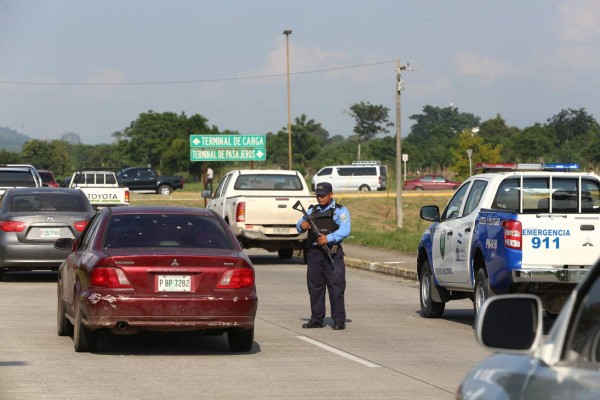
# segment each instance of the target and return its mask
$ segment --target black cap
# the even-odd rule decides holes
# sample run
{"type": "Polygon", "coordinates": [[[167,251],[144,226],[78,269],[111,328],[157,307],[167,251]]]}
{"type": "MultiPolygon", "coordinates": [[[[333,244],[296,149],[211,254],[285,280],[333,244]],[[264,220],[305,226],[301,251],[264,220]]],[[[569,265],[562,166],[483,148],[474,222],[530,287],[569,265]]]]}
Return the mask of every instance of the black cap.
{"type": "Polygon", "coordinates": [[[332,193],[332,188],[331,184],[326,182],[322,182],[322,183],[317,184],[315,192],[315,194],[320,195],[327,195],[331,193],[332,193]]]}

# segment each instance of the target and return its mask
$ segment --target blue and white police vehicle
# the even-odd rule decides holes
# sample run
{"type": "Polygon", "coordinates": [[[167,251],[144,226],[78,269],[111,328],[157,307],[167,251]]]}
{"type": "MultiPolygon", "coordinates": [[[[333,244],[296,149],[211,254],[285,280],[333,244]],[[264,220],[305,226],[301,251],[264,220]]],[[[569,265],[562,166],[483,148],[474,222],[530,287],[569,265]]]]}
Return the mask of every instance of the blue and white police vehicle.
{"type": "Polygon", "coordinates": [[[550,316],[556,315],[577,283],[581,281],[600,256],[600,176],[590,172],[577,172],[577,164],[479,164],[475,167],[483,169],[483,173],[475,175],[464,181],[441,212],[437,206],[424,206],[421,210],[421,218],[433,222],[423,234],[418,247],[417,269],[420,285],[421,315],[427,318],[442,317],[446,301],[468,298],[473,300],[476,315],[486,299],[496,294],[513,293],[531,293],[540,296],[544,308],[550,316]]]}

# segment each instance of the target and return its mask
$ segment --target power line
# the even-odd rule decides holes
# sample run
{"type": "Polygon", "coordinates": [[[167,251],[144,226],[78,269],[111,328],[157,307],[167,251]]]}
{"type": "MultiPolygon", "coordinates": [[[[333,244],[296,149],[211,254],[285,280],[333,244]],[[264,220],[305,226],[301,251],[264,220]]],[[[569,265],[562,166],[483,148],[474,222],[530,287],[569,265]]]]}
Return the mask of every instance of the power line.
{"type": "MultiPolygon", "coordinates": [[[[92,82],[51,82],[17,81],[0,81],[0,85],[19,85],[42,86],[130,86],[153,85],[165,85],[188,84],[205,83],[231,81],[238,81],[264,79],[286,76],[286,73],[279,74],[259,75],[242,77],[226,78],[199,79],[193,80],[167,81],[132,82],[126,83],[92,82]]],[[[372,63],[348,66],[314,70],[295,72],[290,75],[310,74],[361,68],[387,64],[395,62],[393,59],[392,61],[384,61],[372,63]]]]}

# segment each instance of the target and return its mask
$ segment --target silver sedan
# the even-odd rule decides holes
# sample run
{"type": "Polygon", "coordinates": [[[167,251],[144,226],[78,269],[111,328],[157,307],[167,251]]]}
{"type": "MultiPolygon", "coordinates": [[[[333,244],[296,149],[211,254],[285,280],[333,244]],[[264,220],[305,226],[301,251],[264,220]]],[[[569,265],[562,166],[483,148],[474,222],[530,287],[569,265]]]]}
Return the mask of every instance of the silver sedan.
{"type": "Polygon", "coordinates": [[[5,271],[17,270],[57,269],[67,256],[65,252],[54,248],[55,241],[60,238],[78,238],[94,212],[85,194],[77,189],[39,187],[35,188],[17,188],[9,189],[5,192],[0,201],[0,280],[5,271]]]}

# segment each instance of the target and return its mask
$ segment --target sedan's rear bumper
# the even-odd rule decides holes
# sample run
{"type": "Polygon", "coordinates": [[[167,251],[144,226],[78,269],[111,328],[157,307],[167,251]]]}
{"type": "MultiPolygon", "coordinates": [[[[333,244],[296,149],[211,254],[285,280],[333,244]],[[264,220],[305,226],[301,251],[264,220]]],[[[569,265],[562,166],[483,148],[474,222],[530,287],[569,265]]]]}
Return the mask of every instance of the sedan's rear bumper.
{"type": "Polygon", "coordinates": [[[134,327],[149,330],[177,331],[190,330],[226,330],[234,328],[249,329],[253,327],[258,303],[255,289],[236,289],[216,291],[212,296],[179,295],[174,294],[136,295],[103,290],[91,290],[79,298],[82,308],[84,325],[94,330],[102,328],[117,329],[125,324],[129,327],[134,327]]]}
{"type": "Polygon", "coordinates": [[[0,267],[15,269],[32,270],[58,268],[70,253],[63,250],[58,250],[54,248],[54,243],[36,244],[22,244],[10,244],[0,246],[0,267]]]}

